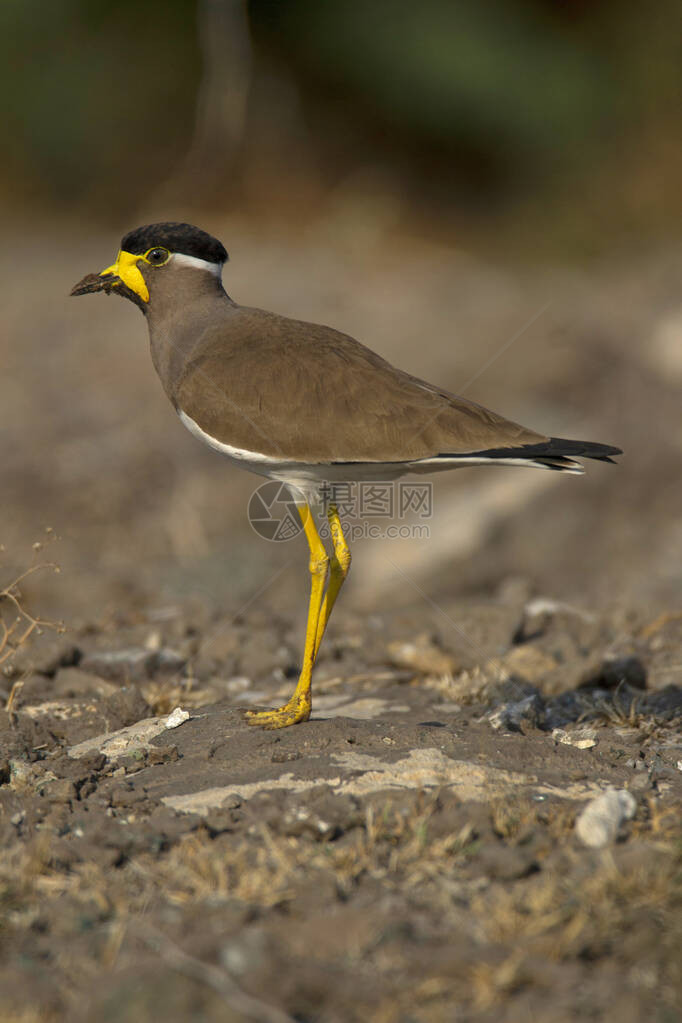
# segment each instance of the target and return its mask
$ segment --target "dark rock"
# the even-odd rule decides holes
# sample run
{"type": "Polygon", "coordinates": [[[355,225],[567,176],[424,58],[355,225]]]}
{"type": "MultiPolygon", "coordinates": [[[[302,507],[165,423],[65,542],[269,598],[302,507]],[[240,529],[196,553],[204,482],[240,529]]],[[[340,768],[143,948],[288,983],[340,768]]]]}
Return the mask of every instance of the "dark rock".
{"type": "Polygon", "coordinates": [[[65,754],[54,758],[50,761],[50,768],[58,778],[69,779],[78,789],[87,779],[96,778],[106,763],[106,757],[99,753],[93,753],[79,759],[75,759],[65,754]]]}
{"type": "Polygon", "coordinates": [[[488,719],[492,728],[497,731],[507,730],[524,732],[541,727],[544,723],[544,702],[537,692],[518,701],[504,704],[488,714],[488,719]]]}
{"type": "MultiPolygon", "coordinates": [[[[102,770],[107,762],[107,758],[103,753],[94,752],[80,758],[79,762],[82,769],[92,773],[96,773],[102,770]]],[[[72,763],[72,758],[66,758],[72,763]]]]}
{"type": "Polygon", "coordinates": [[[584,672],[579,684],[581,688],[592,688],[613,689],[624,683],[638,689],[646,689],[647,675],[646,669],[640,658],[632,654],[621,655],[608,653],[597,665],[593,665],[584,672]]]}
{"type": "Polygon", "coordinates": [[[139,690],[133,686],[126,686],[115,691],[104,703],[109,722],[109,730],[112,731],[133,724],[149,715],[150,709],[139,690]]]}
{"type": "Polygon", "coordinates": [[[148,764],[153,766],[177,761],[179,758],[178,746],[174,745],[166,746],[152,746],[147,752],[147,760],[148,764]]]}
{"type": "Polygon", "coordinates": [[[648,693],[642,698],[640,709],[645,712],[662,720],[673,721],[677,718],[682,717],[682,687],[671,684],[654,692],[648,693]]]}
{"type": "Polygon", "coordinates": [[[547,701],[545,708],[545,727],[551,730],[562,727],[570,723],[576,722],[589,707],[594,705],[593,700],[591,704],[586,693],[577,693],[573,691],[567,691],[547,701]]]}

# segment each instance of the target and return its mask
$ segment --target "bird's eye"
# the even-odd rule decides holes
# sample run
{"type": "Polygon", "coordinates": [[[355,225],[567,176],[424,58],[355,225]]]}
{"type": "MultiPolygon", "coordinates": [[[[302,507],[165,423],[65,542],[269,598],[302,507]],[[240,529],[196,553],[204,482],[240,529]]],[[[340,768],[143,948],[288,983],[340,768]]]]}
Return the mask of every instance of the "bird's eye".
{"type": "Polygon", "coordinates": [[[156,266],[160,266],[166,263],[170,257],[170,252],[166,249],[162,247],[155,247],[148,251],[145,256],[146,261],[152,265],[156,266]]]}

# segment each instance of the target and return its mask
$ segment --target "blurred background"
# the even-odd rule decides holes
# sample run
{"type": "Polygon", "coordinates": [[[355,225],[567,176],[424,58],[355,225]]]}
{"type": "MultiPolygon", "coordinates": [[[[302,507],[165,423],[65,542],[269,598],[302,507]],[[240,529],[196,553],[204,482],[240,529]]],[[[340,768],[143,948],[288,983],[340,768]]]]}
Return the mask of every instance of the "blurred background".
{"type": "Polygon", "coordinates": [[[26,590],[44,612],[74,622],[178,603],[210,604],[232,614],[249,601],[291,613],[307,587],[305,542],[268,543],[255,535],[245,518],[248,498],[260,480],[223,463],[180,426],[151,367],[144,322],[134,306],[101,296],[72,301],[67,292],[84,274],[110,265],[125,231],[152,220],[189,220],[217,235],[231,252],[224,285],[236,301],[335,326],[357,337],[397,364],[546,433],[619,444],[627,452],[618,468],[593,464],[582,479],[529,470],[469,469],[438,477],[430,540],[359,542],[344,603],[355,608],[414,604],[423,592],[443,606],[461,599],[503,600],[540,594],[577,602],[587,609],[617,604],[653,613],[679,599],[682,558],[681,474],[682,299],[680,295],[682,25],[676,0],[651,5],[609,0],[420,0],[250,0],[121,0],[114,5],[94,0],[25,0],[0,6],[0,82],[5,108],[0,193],[4,230],[1,400],[4,572],[26,565],[48,526],[59,539],[48,551],[62,566],[61,576],[34,576],[26,590]]]}

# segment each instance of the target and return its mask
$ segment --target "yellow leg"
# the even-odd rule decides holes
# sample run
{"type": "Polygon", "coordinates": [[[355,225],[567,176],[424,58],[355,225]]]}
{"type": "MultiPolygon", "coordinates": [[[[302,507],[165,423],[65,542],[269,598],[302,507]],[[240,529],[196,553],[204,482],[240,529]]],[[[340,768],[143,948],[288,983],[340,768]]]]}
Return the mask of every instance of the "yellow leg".
{"type": "Polygon", "coordinates": [[[311,587],[302,670],[294,693],[290,700],[280,709],[268,711],[249,711],[246,716],[249,724],[271,729],[284,727],[308,720],[311,712],[311,678],[316,652],[316,640],[326,578],[330,559],[316,529],[312,513],[306,505],[298,508],[310,549],[310,561],[311,587]]]}
{"type": "Polygon", "coordinates": [[[314,653],[316,659],[319,648],[335,603],[349,571],[351,560],[351,555],[342,528],[337,509],[334,505],[330,505],[327,513],[334,550],[334,554],[331,560],[329,584],[323,602],[318,622],[314,653]]]}

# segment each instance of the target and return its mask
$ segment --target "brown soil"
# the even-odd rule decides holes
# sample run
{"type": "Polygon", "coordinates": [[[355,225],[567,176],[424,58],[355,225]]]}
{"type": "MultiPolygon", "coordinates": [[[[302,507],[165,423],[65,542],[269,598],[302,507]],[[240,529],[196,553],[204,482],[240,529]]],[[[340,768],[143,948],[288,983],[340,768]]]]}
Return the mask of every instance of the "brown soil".
{"type": "Polygon", "coordinates": [[[36,643],[33,672],[17,692],[2,732],[4,785],[0,790],[4,854],[0,872],[5,922],[0,997],[11,1019],[138,1020],[361,1020],[673,1019],[679,993],[680,853],[682,691],[676,686],[646,689],[647,665],[680,654],[680,620],[633,624],[628,654],[613,656],[622,635],[607,618],[587,623],[569,609],[545,614],[529,640],[521,606],[461,607],[458,620],[465,631],[486,618],[502,655],[461,669],[462,654],[433,633],[429,612],[413,613],[411,623],[375,622],[373,628],[341,615],[320,663],[313,721],[276,733],[248,728],[242,707],[280,701],[290,688],[286,624],[248,615],[223,632],[212,622],[138,620],[36,643]],[[636,812],[607,849],[585,849],[574,832],[576,815],[588,800],[607,788],[628,789],[636,799],[636,812]],[[263,657],[258,687],[243,676],[213,675],[218,642],[228,639],[237,664],[257,637],[263,657]],[[177,704],[190,709],[190,718],[171,730],[153,715],[177,704]],[[273,629],[282,648],[267,642],[273,629]]]}
{"type": "MultiPolygon", "coordinates": [[[[1,398],[7,437],[3,479],[6,516],[4,586],[27,564],[27,549],[40,536],[37,562],[55,557],[63,571],[37,570],[22,583],[19,607],[65,623],[65,632],[23,617],[9,640],[31,633],[2,663],[6,709],[0,713],[1,900],[0,1022],[227,1020],[408,1023],[591,1019],[672,1023],[681,1013],[682,616],[680,612],[680,363],[679,254],[661,253],[580,275],[482,267],[461,253],[409,237],[329,243],[333,222],[285,239],[236,221],[213,229],[230,243],[229,289],[241,300],[346,328],[407,369],[459,390],[551,298],[552,305],[466,393],[538,429],[623,445],[621,466],[595,466],[582,481],[522,471],[466,471],[438,481],[429,541],[362,541],[315,673],[313,720],[278,733],[247,727],[243,708],[276,705],[293,689],[300,654],[306,583],[304,542],[265,543],[247,525],[244,507],[258,480],[228,469],[181,430],[155,383],[137,310],[103,297],[66,300],[72,283],[111,260],[117,242],[46,230],[40,250],[50,265],[38,294],[27,292],[19,238],[10,247],[1,398]],[[609,787],[634,796],[634,811],[604,848],[587,847],[574,828],[583,807],[609,787]],[[163,718],[178,706],[191,715],[173,729],[163,718]]],[[[0,600],[7,629],[18,615],[10,590],[0,600]]]]}

